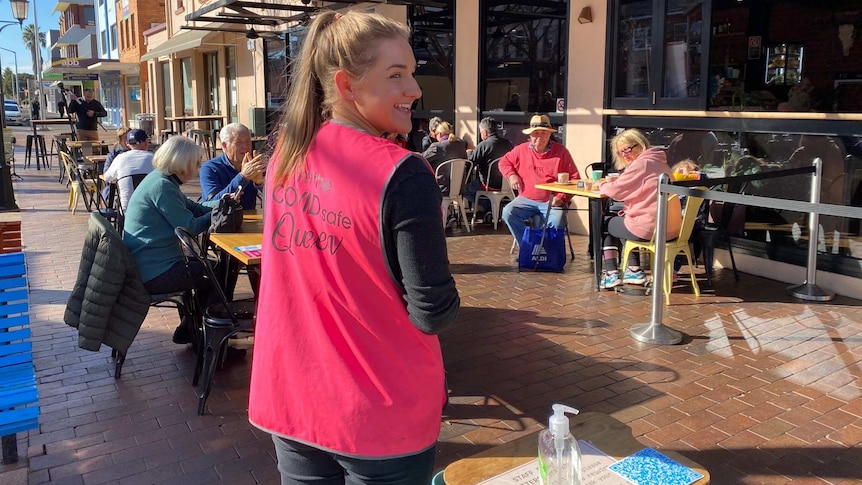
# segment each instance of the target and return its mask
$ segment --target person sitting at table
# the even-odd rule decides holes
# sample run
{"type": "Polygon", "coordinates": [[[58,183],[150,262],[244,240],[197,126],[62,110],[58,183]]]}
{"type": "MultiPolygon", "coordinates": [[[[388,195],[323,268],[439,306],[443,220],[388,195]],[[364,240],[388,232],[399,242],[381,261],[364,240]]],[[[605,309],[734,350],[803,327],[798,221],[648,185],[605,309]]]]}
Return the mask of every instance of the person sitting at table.
{"type": "MultiPolygon", "coordinates": [[[[432,169],[436,170],[445,161],[456,159],[467,159],[467,145],[465,141],[459,139],[452,134],[452,128],[450,124],[444,121],[439,123],[434,131],[437,141],[431,144],[428,149],[424,151],[422,155],[431,165],[432,169]]],[[[448,164],[440,170],[437,177],[437,181],[442,193],[448,196],[450,187],[450,172],[448,164]]]]}
{"type": "Polygon", "coordinates": [[[100,102],[94,99],[94,92],[92,88],[88,88],[84,90],[84,100],[80,99],[71,91],[68,92],[71,100],[68,106],[68,110],[70,114],[74,113],[76,116],[76,120],[75,124],[76,128],[77,139],[81,141],[98,141],[99,139],[97,128],[99,123],[98,118],[107,116],[107,112],[100,102]]]}
{"type": "Polygon", "coordinates": [[[267,160],[255,151],[251,150],[252,146],[250,129],[239,123],[230,123],[220,130],[219,137],[222,148],[222,154],[204,163],[200,171],[200,184],[204,200],[218,200],[222,195],[233,193],[242,187],[240,201],[243,208],[248,210],[256,208],[258,190],[257,186],[263,183],[267,160]]]}
{"type": "Polygon", "coordinates": [[[108,170],[116,156],[129,150],[130,148],[127,141],[128,132],[132,130],[127,126],[122,126],[116,130],[117,139],[117,143],[108,153],[103,169],[103,173],[108,170]]]}
{"type": "MultiPolygon", "coordinates": [[[[640,265],[638,253],[632,252],[621,280],[618,268],[618,248],[622,240],[650,241],[656,229],[658,175],[663,173],[672,178],[672,171],[668,166],[665,151],[659,148],[652,148],[646,137],[638,129],[627,129],[615,136],[610,143],[615,168],[624,172],[613,181],[600,181],[598,187],[601,194],[623,202],[623,209],[620,214],[609,219],[607,225],[609,235],[605,237],[603,252],[603,271],[600,287],[610,289],[625,283],[643,285],[647,279],[640,265]]],[[[668,200],[666,238],[670,241],[678,236],[682,221],[680,200],[677,196],[668,200]]]]}
{"type": "MultiPolygon", "coordinates": [[[[188,137],[175,135],[160,146],[152,160],[155,169],[147,175],[134,192],[128,203],[124,224],[124,241],[131,252],[145,287],[150,294],[160,294],[178,292],[196,289],[199,303],[205,304],[209,298],[209,286],[203,267],[191,261],[187,265],[177,241],[174,229],[183,226],[196,235],[205,231],[210,225],[212,208],[218,201],[203,203],[194,202],[183,194],[180,185],[193,179],[197,174],[203,154],[203,149],[188,137]]],[[[173,336],[173,342],[179,344],[190,343],[191,336],[190,322],[181,321],[173,336]]]]}
{"type": "Polygon", "coordinates": [[[435,116],[430,119],[428,123],[428,131],[422,139],[421,144],[421,151],[423,152],[427,150],[431,145],[433,143],[437,141],[435,131],[437,127],[443,120],[440,118],[435,116]]]}
{"type": "Polygon", "coordinates": [[[132,176],[149,174],[153,169],[153,162],[154,154],[149,151],[149,138],[145,130],[133,129],[127,133],[127,143],[130,149],[118,155],[108,169],[102,174],[107,183],[117,183],[122,210],[126,212],[129,201],[135,189],[132,176]]]}
{"type": "Polygon", "coordinates": [[[380,137],[383,132],[404,133],[411,129],[410,105],[422,95],[413,73],[416,67],[408,27],[382,15],[357,11],[343,13],[324,10],[315,15],[298,56],[291,62],[290,84],[279,134],[281,138],[268,173],[260,293],[256,324],[248,413],[251,424],[272,434],[282,484],[327,483],[423,484],[431,481],[442,407],[446,399],[443,363],[437,334],[454,322],[461,302],[447,262],[445,233],[440,222],[441,194],[426,160],[380,137]]]}
{"type": "MultiPolygon", "coordinates": [[[[109,169],[115,158],[118,155],[129,150],[127,142],[127,134],[131,129],[125,125],[117,129],[117,143],[108,153],[102,169],[103,177],[105,172],[109,169]]],[[[102,193],[103,199],[110,201],[110,196],[111,186],[107,185],[103,188],[102,193]]]]}
{"type": "MultiPolygon", "coordinates": [[[[502,188],[501,176],[498,165],[496,172],[491,174],[491,178],[487,180],[490,163],[500,158],[514,148],[512,142],[497,133],[498,124],[495,118],[485,117],[479,123],[479,133],[481,141],[468,156],[469,160],[474,163],[479,177],[469,183],[465,189],[463,194],[469,203],[473,203],[477,191],[482,190],[494,191],[502,188]]],[[[484,213],[490,211],[490,201],[484,198],[479,201],[479,207],[474,207],[476,218],[481,219],[484,213]]]]}
{"type": "Polygon", "coordinates": [[[534,185],[555,182],[559,173],[566,172],[572,180],[580,178],[579,173],[568,150],[562,145],[551,140],[551,135],[557,131],[552,127],[548,116],[536,114],[531,119],[529,128],[523,130],[524,134],[529,135],[529,141],[516,146],[502,157],[498,164],[502,175],[508,179],[513,189],[520,194],[503,208],[502,217],[515,239],[521,241],[527,221],[538,217],[552,227],[563,227],[565,223],[565,210],[571,200],[571,195],[556,193],[551,203],[552,208],[548,221],[544,221],[551,194],[545,190],[536,189],[534,185]]]}

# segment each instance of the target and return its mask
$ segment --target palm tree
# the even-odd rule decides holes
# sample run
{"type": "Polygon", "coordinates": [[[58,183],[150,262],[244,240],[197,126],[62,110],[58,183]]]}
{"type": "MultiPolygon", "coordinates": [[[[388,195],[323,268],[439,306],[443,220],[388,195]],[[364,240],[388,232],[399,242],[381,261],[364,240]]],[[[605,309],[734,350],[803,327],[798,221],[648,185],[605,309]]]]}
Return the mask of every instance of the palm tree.
{"type": "MultiPolygon", "coordinates": [[[[28,24],[23,30],[22,37],[26,47],[30,50],[34,75],[37,71],[37,69],[41,69],[41,66],[37,66],[36,53],[34,40],[36,37],[36,30],[34,24],[28,24]]],[[[44,32],[39,32],[38,36],[39,38],[38,44],[42,47],[46,47],[46,38],[44,32]]]]}
{"type": "Polygon", "coordinates": [[[14,81],[14,74],[11,69],[8,67],[3,70],[2,77],[2,88],[4,96],[8,99],[18,101],[17,95],[12,94],[15,92],[14,81]]]}

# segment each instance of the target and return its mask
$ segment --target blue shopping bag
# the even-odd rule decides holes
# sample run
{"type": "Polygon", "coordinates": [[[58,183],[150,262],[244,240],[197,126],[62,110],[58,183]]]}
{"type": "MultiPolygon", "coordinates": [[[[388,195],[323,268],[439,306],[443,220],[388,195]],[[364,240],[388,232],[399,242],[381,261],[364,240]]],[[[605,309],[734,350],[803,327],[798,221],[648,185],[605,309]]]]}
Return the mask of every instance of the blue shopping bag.
{"type": "Polygon", "coordinates": [[[542,243],[542,228],[526,227],[521,239],[518,261],[519,269],[535,271],[562,272],[565,266],[567,259],[565,244],[566,228],[546,227],[544,243],[542,243]]]}

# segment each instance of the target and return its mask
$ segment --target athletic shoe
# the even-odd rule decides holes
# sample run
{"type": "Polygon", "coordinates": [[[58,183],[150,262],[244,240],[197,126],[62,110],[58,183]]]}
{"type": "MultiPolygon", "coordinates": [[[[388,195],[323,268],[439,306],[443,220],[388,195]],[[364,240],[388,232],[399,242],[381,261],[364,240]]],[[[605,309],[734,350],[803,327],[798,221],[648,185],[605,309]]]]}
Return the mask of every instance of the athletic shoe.
{"type": "Polygon", "coordinates": [[[605,289],[611,289],[622,284],[622,282],[619,277],[619,271],[614,271],[612,272],[603,272],[601,281],[600,288],[605,289]]]}
{"type": "Polygon", "coordinates": [[[627,268],[625,271],[623,278],[623,283],[628,284],[642,285],[646,282],[646,278],[643,270],[639,269],[635,271],[633,271],[627,268]]]}

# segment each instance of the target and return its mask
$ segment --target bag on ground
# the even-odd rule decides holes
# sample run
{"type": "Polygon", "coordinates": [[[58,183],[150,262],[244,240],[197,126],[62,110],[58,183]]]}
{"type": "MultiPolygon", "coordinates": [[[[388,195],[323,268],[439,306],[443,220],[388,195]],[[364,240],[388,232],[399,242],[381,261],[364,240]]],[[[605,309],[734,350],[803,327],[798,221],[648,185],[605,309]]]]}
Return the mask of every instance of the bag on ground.
{"type": "Polygon", "coordinates": [[[565,244],[566,228],[546,227],[544,242],[542,244],[542,228],[526,227],[521,240],[518,261],[519,269],[537,271],[562,272],[567,261],[565,244]]]}

